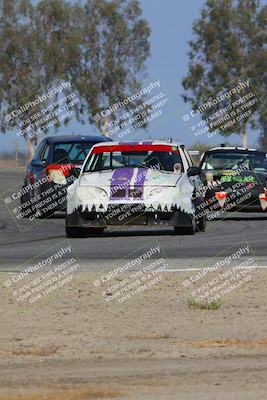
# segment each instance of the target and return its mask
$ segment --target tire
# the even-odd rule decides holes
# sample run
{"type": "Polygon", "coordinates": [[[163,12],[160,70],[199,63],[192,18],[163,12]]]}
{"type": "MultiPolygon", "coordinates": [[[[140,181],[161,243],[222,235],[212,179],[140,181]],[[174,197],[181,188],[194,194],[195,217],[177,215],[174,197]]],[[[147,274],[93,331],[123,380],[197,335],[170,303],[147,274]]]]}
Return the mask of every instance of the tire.
{"type": "Polygon", "coordinates": [[[66,236],[69,238],[80,238],[85,236],[86,230],[84,228],[68,227],[66,225],[66,236]]]}
{"type": "Polygon", "coordinates": [[[196,231],[199,232],[205,232],[206,228],[206,216],[203,216],[200,221],[196,224],[196,231]]]}
{"type": "Polygon", "coordinates": [[[192,218],[191,222],[191,226],[183,227],[174,227],[174,230],[175,234],[180,235],[194,235],[196,231],[196,223],[194,218],[192,218]]]}
{"type": "MultiPolygon", "coordinates": [[[[34,210],[32,208],[31,203],[24,208],[25,211],[25,215],[22,217],[26,219],[34,215],[34,210]]],[[[31,197],[29,193],[29,192],[25,193],[20,197],[20,206],[24,206],[22,205],[28,202],[30,203],[31,201],[31,197]]],[[[22,187],[22,188],[23,189],[25,186],[22,187]]]]}
{"type": "Polygon", "coordinates": [[[102,234],[105,228],[86,228],[68,227],[66,225],[66,236],[70,238],[81,238],[85,237],[89,235],[93,236],[102,234]]]}
{"type": "MultiPolygon", "coordinates": [[[[53,210],[53,209],[46,212],[42,212],[42,207],[40,210],[40,216],[39,214],[38,219],[45,220],[43,219],[47,219],[53,216],[56,210],[53,210]]],[[[42,193],[46,190],[46,187],[42,185],[40,188],[40,194],[42,197],[42,193]]]]}

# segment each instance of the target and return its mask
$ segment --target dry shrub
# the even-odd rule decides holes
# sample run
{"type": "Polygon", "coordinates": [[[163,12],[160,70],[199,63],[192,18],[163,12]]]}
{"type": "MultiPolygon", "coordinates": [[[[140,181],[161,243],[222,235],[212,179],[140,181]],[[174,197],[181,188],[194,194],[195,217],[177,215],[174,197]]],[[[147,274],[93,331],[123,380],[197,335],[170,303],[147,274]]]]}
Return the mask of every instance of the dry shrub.
{"type": "Polygon", "coordinates": [[[41,346],[31,346],[27,347],[20,347],[16,349],[12,350],[12,354],[15,355],[22,355],[29,356],[27,355],[36,356],[47,356],[55,354],[58,351],[59,347],[60,346],[45,346],[47,347],[41,346]]]}
{"type": "Polygon", "coordinates": [[[60,391],[55,393],[33,394],[4,395],[0,395],[0,400],[83,400],[92,399],[109,398],[113,398],[125,396],[125,394],[115,389],[103,388],[84,387],[80,388],[73,388],[60,391]]]}

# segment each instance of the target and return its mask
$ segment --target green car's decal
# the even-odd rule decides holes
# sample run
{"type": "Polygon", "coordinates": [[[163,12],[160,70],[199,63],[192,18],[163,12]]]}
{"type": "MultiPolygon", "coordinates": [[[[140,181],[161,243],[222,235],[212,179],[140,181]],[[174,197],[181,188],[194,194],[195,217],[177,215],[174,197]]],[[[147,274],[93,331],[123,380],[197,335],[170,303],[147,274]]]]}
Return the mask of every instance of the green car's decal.
{"type": "Polygon", "coordinates": [[[230,182],[241,182],[245,183],[252,182],[256,183],[256,181],[255,177],[251,175],[249,176],[231,175],[225,175],[220,178],[221,183],[230,182]]]}

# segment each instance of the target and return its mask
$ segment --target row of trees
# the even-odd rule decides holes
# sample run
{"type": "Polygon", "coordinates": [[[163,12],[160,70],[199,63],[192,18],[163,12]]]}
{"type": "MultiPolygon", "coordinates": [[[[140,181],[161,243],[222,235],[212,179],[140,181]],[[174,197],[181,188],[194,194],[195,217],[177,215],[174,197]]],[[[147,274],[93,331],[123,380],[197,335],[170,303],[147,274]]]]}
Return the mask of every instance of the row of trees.
{"type": "MultiPolygon", "coordinates": [[[[93,123],[102,130],[105,121],[93,119],[95,109],[100,109],[116,100],[121,101],[131,93],[131,88],[139,88],[145,73],[145,62],[149,54],[149,41],[150,29],[148,23],[143,19],[139,0],[87,0],[83,2],[70,3],[65,0],[42,0],[35,6],[31,0],[0,0],[0,109],[2,116],[23,103],[36,97],[36,93],[46,93],[52,81],[66,75],[77,91],[80,101],[74,106],[75,116],[78,121],[93,123]]],[[[195,109],[213,91],[226,91],[230,86],[229,82],[245,77],[250,79],[261,101],[255,106],[252,120],[248,118],[243,126],[233,131],[229,130],[224,134],[240,133],[246,145],[247,128],[260,129],[262,144],[267,149],[266,91],[267,79],[267,5],[262,6],[259,0],[207,0],[200,17],[193,25],[194,39],[190,43],[188,75],[183,80],[185,102],[190,102],[195,109]]],[[[1,117],[0,128],[3,133],[11,128],[10,122],[1,117]]],[[[21,124],[27,113],[12,119],[12,125],[21,124]]],[[[225,104],[221,103],[218,107],[224,107],[229,103],[228,99],[225,104]]],[[[136,107],[130,103],[126,107],[136,107]]],[[[63,123],[69,123],[67,117],[63,123]]],[[[33,112],[38,111],[38,105],[33,112]]],[[[31,141],[27,138],[30,146],[31,141]]]]}
{"type": "MultiPolygon", "coordinates": [[[[261,133],[261,142],[267,152],[267,40],[267,5],[261,5],[260,0],[207,0],[200,17],[193,25],[194,39],[190,43],[188,75],[182,80],[185,91],[184,98],[185,102],[189,102],[195,108],[210,96],[212,92],[222,93],[231,87],[230,82],[246,77],[251,81],[260,99],[253,111],[253,118],[244,120],[245,124],[239,128],[235,127],[233,131],[229,130],[224,134],[238,133],[243,136],[243,144],[247,146],[247,129],[249,125],[253,129],[259,129],[261,133]]],[[[230,101],[226,100],[218,105],[217,109],[228,105],[230,101]]],[[[204,113],[202,117],[206,118],[208,114],[204,113]]]]}
{"type": "MultiPolygon", "coordinates": [[[[34,99],[37,93],[45,93],[51,83],[63,75],[68,77],[72,82],[79,95],[80,102],[75,105],[75,115],[78,121],[94,123],[100,128],[101,121],[94,121],[93,116],[94,110],[98,109],[111,103],[114,98],[122,100],[129,94],[130,88],[140,86],[144,73],[144,64],[150,52],[149,41],[150,29],[148,23],[143,19],[139,0],[88,0],[82,3],[68,2],[64,0],[42,0],[35,6],[31,0],[0,0],[0,104],[2,116],[27,100],[34,99]]],[[[10,127],[5,118],[1,118],[1,132],[7,131],[10,127]]],[[[25,117],[25,113],[12,120],[12,124],[20,124],[25,117]]]]}

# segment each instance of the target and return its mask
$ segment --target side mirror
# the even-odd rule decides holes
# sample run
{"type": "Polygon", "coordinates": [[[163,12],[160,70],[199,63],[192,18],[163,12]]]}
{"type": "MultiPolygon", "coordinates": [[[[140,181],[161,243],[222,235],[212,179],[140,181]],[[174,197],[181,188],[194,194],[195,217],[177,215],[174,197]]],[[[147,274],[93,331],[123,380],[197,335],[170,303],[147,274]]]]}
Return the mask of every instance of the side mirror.
{"type": "Polygon", "coordinates": [[[189,177],[196,176],[200,176],[201,174],[201,169],[198,167],[190,167],[187,171],[188,178],[189,177]]]}
{"type": "Polygon", "coordinates": [[[46,162],[39,159],[33,159],[31,162],[32,166],[37,167],[43,168],[46,164],[46,162]]]}

